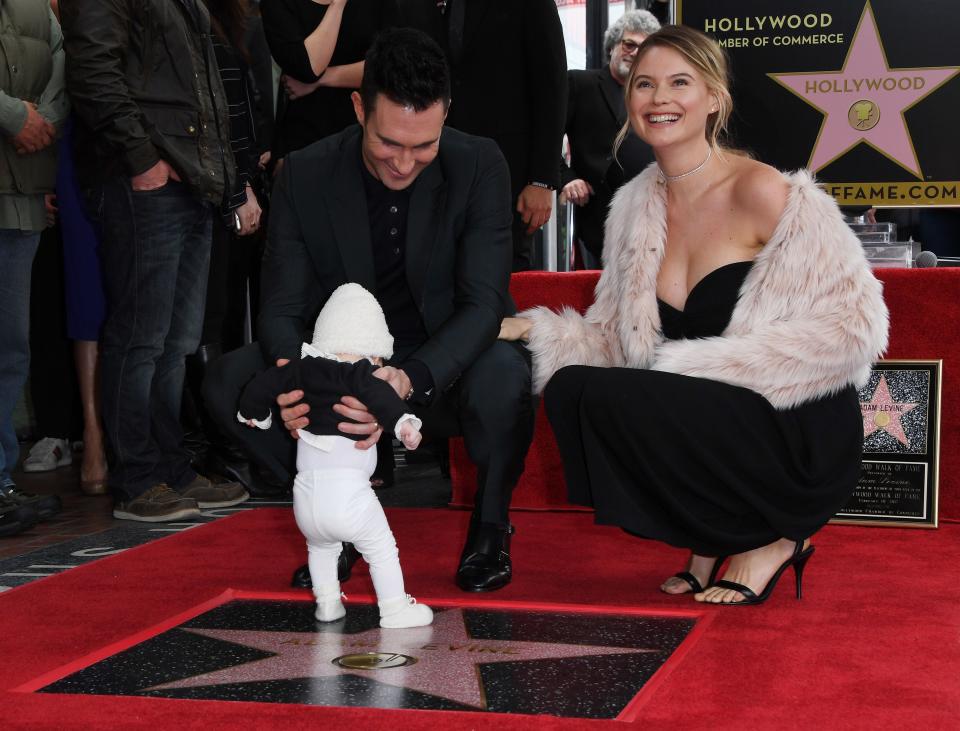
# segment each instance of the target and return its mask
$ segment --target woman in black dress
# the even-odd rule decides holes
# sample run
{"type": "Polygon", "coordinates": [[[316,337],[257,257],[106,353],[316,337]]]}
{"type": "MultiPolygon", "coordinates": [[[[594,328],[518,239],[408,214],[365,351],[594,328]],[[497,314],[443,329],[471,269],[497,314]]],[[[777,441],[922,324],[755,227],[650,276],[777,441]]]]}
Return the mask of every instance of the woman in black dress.
{"type": "Polygon", "coordinates": [[[277,122],[273,151],[274,159],[279,160],[288,153],[341,130],[356,122],[350,96],[351,90],[359,88],[365,54],[377,32],[396,23],[397,13],[395,0],[262,0],[260,5],[266,36],[272,55],[284,74],[284,88],[278,103],[277,122]]]}
{"type": "Polygon", "coordinates": [[[868,378],[871,364],[886,346],[887,310],[859,243],[844,223],[834,202],[803,171],[787,176],[718,144],[731,109],[725,55],[712,39],[688,27],[668,26],[644,41],[625,87],[629,124],[653,149],[657,161],[617,193],[606,222],[604,266],[594,302],[585,315],[536,308],[504,321],[501,338],[527,340],[534,357],[534,387],[544,390],[546,408],[561,451],[571,501],[594,506],[598,521],[693,551],[687,570],[667,580],[661,588],[668,593],[694,592],[697,600],[731,605],[764,601],[785,569],[794,567],[799,597],[801,572],[813,549],[809,539],[849,498],[860,472],[862,424],[855,387],[868,378]],[[726,555],[732,558],[722,581],[713,581],[726,555]]]}

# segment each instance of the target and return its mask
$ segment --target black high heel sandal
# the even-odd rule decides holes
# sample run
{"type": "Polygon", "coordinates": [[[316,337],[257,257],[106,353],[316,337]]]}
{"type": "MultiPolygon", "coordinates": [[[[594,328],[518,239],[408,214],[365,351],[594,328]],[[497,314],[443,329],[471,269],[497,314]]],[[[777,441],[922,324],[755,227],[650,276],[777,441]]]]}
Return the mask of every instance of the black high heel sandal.
{"type": "Polygon", "coordinates": [[[760,604],[768,599],[783,572],[789,567],[793,565],[796,581],[796,596],[798,600],[802,598],[802,575],[805,565],[815,550],[813,544],[803,550],[803,541],[796,541],[793,555],[782,563],[759,595],[745,585],[735,582],[722,579],[715,581],[714,586],[739,592],[744,596],[744,600],[733,602],[716,602],[718,606],[749,605],[760,604]]]}
{"type": "MultiPolygon", "coordinates": [[[[692,591],[683,593],[700,593],[705,590],[695,575],[689,571],[684,571],[673,575],[671,578],[678,578],[687,583],[692,591]]],[[[721,556],[716,558],[714,565],[707,582],[707,587],[713,586],[719,571],[728,556],[721,556]]],[[[661,588],[662,592],[670,594],[672,592],[667,592],[661,588]]]]}

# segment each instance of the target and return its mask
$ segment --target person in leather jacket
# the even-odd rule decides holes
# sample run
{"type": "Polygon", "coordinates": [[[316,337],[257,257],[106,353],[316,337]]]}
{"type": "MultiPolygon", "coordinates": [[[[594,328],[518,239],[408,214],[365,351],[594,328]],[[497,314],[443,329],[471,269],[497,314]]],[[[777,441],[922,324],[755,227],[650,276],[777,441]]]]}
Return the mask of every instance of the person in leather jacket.
{"type": "Polygon", "coordinates": [[[208,12],[200,0],[72,0],[61,7],[68,63],[67,84],[77,116],[78,173],[102,232],[101,258],[108,313],[101,337],[102,402],[107,439],[113,455],[109,480],[116,497],[114,517],[151,522],[196,517],[200,508],[233,506],[249,496],[236,482],[215,485],[192,470],[179,419],[186,356],[199,347],[214,213],[233,186],[236,169],[229,143],[227,103],[217,67],[208,12]]]}

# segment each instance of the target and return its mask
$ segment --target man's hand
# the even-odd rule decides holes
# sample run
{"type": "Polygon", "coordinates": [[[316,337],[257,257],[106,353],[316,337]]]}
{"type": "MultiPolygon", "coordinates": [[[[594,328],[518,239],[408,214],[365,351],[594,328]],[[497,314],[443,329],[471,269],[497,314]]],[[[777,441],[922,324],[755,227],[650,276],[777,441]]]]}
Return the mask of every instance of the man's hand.
{"type": "Polygon", "coordinates": [[[528,185],[523,188],[518,198],[516,209],[521,215],[522,220],[527,226],[527,235],[531,234],[547,222],[551,213],[553,191],[535,185],[528,185]]]}
{"type": "Polygon", "coordinates": [[[369,449],[378,441],[383,432],[383,428],[364,404],[354,397],[350,396],[343,396],[340,403],[334,404],[333,410],[338,414],[359,423],[345,422],[340,422],[337,427],[341,432],[357,435],[368,435],[364,440],[356,442],[355,447],[359,449],[369,449]]]}
{"type": "Polygon", "coordinates": [[[26,119],[22,128],[12,139],[16,151],[20,154],[27,154],[37,152],[44,149],[54,142],[56,133],[53,125],[40,115],[35,105],[29,102],[23,102],[27,111],[26,119]]]}
{"type": "MultiPolygon", "coordinates": [[[[300,403],[305,393],[301,389],[277,395],[277,403],[281,408],[281,419],[285,427],[294,439],[300,438],[296,430],[309,426],[309,420],[305,415],[311,410],[308,403],[300,403]]],[[[289,363],[289,359],[280,358],[276,362],[276,366],[281,367],[289,363]]]]}
{"type": "Polygon", "coordinates": [[[588,182],[582,179],[575,179],[563,187],[558,201],[562,204],[566,203],[568,200],[579,206],[583,206],[587,204],[594,193],[594,190],[588,182]]]}
{"type": "Polygon", "coordinates": [[[385,381],[392,387],[401,399],[405,399],[410,392],[412,384],[406,373],[402,370],[389,366],[383,366],[372,372],[375,377],[385,381]]]}
{"type": "Polygon", "coordinates": [[[245,203],[236,209],[241,225],[238,234],[241,236],[246,236],[256,231],[259,226],[262,211],[255,194],[251,187],[248,184],[245,189],[247,199],[245,203]]]}
{"type": "Polygon", "coordinates": [[[53,227],[56,223],[56,218],[58,211],[56,193],[48,193],[44,195],[44,201],[47,227],[53,227]]]}
{"type": "Polygon", "coordinates": [[[131,177],[131,186],[134,191],[146,191],[155,190],[160,188],[167,184],[170,178],[179,182],[180,178],[174,169],[165,161],[161,159],[152,167],[146,171],[138,175],[131,177]]]}

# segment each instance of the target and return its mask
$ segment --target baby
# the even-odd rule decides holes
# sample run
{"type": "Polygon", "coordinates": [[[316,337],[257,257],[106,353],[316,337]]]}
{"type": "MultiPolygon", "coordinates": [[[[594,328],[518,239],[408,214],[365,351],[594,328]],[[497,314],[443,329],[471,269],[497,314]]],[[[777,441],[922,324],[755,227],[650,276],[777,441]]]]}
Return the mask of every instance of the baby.
{"type": "Polygon", "coordinates": [[[272,411],[277,395],[299,389],[310,406],[310,425],[298,432],[297,471],[293,489],[295,519],[307,542],[309,567],[317,603],[316,619],[330,622],[346,615],[336,569],[343,542],[352,542],[367,562],[378,600],[381,628],[402,628],[430,625],[434,612],[405,593],[396,542],[370,481],[376,465],[376,449],[356,449],[360,436],[343,434],[336,427],[341,418],[331,407],[347,394],[363,402],[386,431],[392,431],[408,450],[418,447],[422,424],[390,385],[372,374],[392,353],[394,343],[378,301],[360,285],[348,283],[335,290],[317,317],[312,344],[303,343],[301,360],[262,372],[247,385],[240,398],[238,420],[265,430],[272,424],[272,411]]]}

